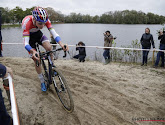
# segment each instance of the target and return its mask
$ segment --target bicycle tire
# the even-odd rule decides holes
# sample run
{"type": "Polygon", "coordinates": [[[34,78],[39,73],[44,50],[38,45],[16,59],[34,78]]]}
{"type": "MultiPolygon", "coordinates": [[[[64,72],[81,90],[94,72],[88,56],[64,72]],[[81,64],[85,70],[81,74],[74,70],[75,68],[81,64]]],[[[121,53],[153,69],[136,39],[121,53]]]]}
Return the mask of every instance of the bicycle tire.
{"type": "Polygon", "coordinates": [[[42,67],[41,65],[42,72],[44,79],[47,89],[51,88],[50,87],[49,81],[48,78],[48,72],[44,70],[46,69],[43,67],[46,67],[46,65],[43,59],[42,61],[42,67]]]}
{"type": "Polygon", "coordinates": [[[52,79],[53,83],[56,82],[56,87],[54,83],[55,90],[59,99],[62,104],[64,108],[67,112],[73,112],[74,108],[74,104],[71,94],[70,90],[68,86],[67,82],[64,77],[60,71],[60,70],[55,67],[53,67],[52,70],[53,73],[56,72],[56,76],[53,77],[56,79],[52,79]],[[62,83],[63,81],[63,85],[62,87],[62,83]],[[59,81],[57,80],[58,78],[59,80],[59,81]],[[67,96],[67,100],[66,98],[67,96]]]}

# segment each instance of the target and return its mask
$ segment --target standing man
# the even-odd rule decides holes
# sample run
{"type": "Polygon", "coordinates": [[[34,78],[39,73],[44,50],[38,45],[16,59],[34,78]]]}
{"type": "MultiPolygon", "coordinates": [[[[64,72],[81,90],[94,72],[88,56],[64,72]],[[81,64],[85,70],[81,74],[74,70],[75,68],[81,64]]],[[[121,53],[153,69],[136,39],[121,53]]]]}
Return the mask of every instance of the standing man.
{"type": "MultiPolygon", "coordinates": [[[[160,31],[159,34],[158,38],[160,41],[160,50],[165,50],[165,31],[160,31]]],[[[161,67],[164,67],[164,52],[159,51],[157,55],[157,58],[155,63],[155,67],[158,67],[159,61],[161,56],[161,67]]]]}
{"type": "MultiPolygon", "coordinates": [[[[0,91],[0,125],[10,125],[12,124],[12,120],[8,113],[7,112],[4,102],[4,99],[3,98],[1,88],[0,91]]],[[[6,89],[9,89],[9,85],[7,77],[8,77],[8,73],[9,74],[13,77],[13,74],[11,68],[5,66],[1,64],[0,65],[0,78],[4,79],[3,80],[3,85],[6,90],[8,91],[10,91],[6,89]]],[[[8,95],[9,100],[10,99],[10,95],[8,95]]]]}
{"type": "Polygon", "coordinates": [[[0,12],[0,57],[2,57],[2,51],[1,53],[2,49],[1,51],[2,44],[1,46],[2,42],[2,38],[1,29],[1,9],[0,12]]]}
{"type": "MultiPolygon", "coordinates": [[[[112,35],[111,36],[110,31],[106,31],[104,34],[103,32],[104,36],[104,47],[112,47],[112,43],[114,39],[112,35]]],[[[104,48],[104,52],[103,55],[105,59],[105,63],[103,64],[107,65],[110,61],[110,49],[108,48],[104,48]]]]}

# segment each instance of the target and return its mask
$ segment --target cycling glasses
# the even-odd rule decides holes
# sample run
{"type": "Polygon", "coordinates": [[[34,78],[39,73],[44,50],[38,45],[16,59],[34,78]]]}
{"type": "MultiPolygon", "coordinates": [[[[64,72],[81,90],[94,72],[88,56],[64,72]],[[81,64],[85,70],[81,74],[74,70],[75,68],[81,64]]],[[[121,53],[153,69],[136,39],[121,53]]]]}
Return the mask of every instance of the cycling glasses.
{"type": "Polygon", "coordinates": [[[44,25],[45,23],[46,22],[41,22],[37,21],[38,24],[40,25],[44,25]]]}

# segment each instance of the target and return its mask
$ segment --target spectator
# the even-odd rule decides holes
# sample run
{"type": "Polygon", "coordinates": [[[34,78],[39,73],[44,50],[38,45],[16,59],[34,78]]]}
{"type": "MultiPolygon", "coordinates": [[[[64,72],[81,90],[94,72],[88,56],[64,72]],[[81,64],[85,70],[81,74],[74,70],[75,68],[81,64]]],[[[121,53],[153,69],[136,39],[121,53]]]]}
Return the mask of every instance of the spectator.
{"type": "MultiPolygon", "coordinates": [[[[147,28],[146,27],[145,32],[142,36],[140,42],[141,40],[142,49],[150,49],[151,47],[151,42],[154,49],[155,47],[154,42],[152,34],[150,34],[150,30],[151,29],[147,28]]],[[[143,50],[143,58],[141,66],[145,65],[146,67],[147,65],[148,55],[149,51],[147,50],[143,50]]]]}
{"type": "MultiPolygon", "coordinates": [[[[112,35],[111,36],[110,31],[106,31],[104,34],[103,32],[104,36],[104,47],[112,47],[112,43],[114,39],[112,35]]],[[[108,48],[104,48],[104,53],[103,54],[105,61],[104,65],[105,63],[105,65],[109,63],[110,61],[110,49],[108,48]]]]}
{"type": "MultiPolygon", "coordinates": [[[[165,31],[160,31],[159,34],[158,38],[160,41],[160,50],[165,50],[165,31]]],[[[159,61],[161,56],[161,67],[164,67],[164,52],[159,51],[157,54],[157,58],[155,63],[155,67],[158,67],[159,61]]]]}
{"type": "MultiPolygon", "coordinates": [[[[12,124],[12,119],[11,118],[7,112],[4,102],[2,95],[2,92],[0,88],[0,125],[8,125],[12,124]]],[[[12,73],[12,70],[10,68],[3,66],[5,65],[0,64],[0,78],[3,78],[4,86],[4,87],[6,90],[7,92],[8,90],[8,97],[10,100],[9,89],[9,84],[7,79],[5,79],[8,75],[9,72],[11,75],[12,76],[13,76],[12,73]]]]}
{"type": "Polygon", "coordinates": [[[81,40],[78,44],[79,45],[77,46],[76,44],[76,51],[79,50],[79,54],[74,56],[73,58],[78,59],[79,59],[80,62],[85,62],[86,52],[86,51],[85,47],[81,47],[82,46],[86,46],[85,45],[81,40]],[[79,48],[78,46],[79,46],[80,46],[79,48]]]}
{"type": "Polygon", "coordinates": [[[0,57],[4,57],[2,55],[2,40],[1,27],[1,10],[0,13],[0,57]]]}

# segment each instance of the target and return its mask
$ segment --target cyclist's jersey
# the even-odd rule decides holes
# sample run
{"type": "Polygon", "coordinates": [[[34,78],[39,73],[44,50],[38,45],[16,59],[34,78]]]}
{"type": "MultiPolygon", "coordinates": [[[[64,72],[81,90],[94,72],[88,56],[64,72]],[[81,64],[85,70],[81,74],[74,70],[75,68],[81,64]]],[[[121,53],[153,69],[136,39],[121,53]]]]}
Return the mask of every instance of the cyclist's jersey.
{"type": "MultiPolygon", "coordinates": [[[[23,35],[23,39],[26,50],[30,52],[30,50],[33,48],[29,45],[30,35],[30,34],[34,33],[40,30],[39,28],[35,26],[33,21],[33,17],[32,15],[28,15],[30,16],[26,16],[23,20],[22,23],[23,35]]],[[[45,24],[45,25],[48,29],[57,43],[61,40],[61,39],[52,26],[50,20],[48,20],[45,24]]]]}

